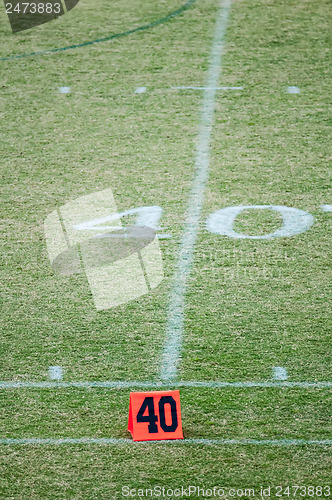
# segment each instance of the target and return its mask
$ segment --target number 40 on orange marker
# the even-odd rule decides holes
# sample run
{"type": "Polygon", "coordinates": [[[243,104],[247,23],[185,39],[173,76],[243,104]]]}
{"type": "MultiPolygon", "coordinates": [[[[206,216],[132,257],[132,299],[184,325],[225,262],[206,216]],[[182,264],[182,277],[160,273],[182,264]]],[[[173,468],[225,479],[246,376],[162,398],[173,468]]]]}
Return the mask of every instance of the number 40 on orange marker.
{"type": "Polygon", "coordinates": [[[134,441],[156,440],[183,439],[180,403],[180,395],[178,390],[173,391],[134,392],[130,393],[129,409],[128,430],[132,435],[134,441]]]}

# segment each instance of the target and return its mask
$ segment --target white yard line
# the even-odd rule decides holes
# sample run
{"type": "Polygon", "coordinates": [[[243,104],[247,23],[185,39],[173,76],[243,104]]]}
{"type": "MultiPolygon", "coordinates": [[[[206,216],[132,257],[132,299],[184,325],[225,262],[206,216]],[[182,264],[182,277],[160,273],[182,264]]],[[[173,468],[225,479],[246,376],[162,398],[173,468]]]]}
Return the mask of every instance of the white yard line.
{"type": "Polygon", "coordinates": [[[293,439],[267,439],[263,440],[253,439],[193,439],[153,441],[147,441],[135,442],[129,439],[121,438],[87,438],[83,437],[81,438],[0,438],[0,445],[125,445],[146,446],[155,444],[164,445],[168,444],[191,445],[206,445],[210,446],[227,445],[235,445],[239,446],[246,445],[284,446],[312,445],[327,446],[332,446],[332,440],[328,439],[319,440],[293,439]]]}
{"type": "Polygon", "coordinates": [[[195,163],[195,174],[190,194],[183,235],[179,253],[169,305],[164,348],[161,361],[160,378],[164,380],[174,380],[177,375],[177,366],[181,351],[184,327],[185,294],[193,262],[194,247],[196,242],[206,183],[208,179],[210,159],[209,153],[214,117],[215,100],[221,69],[221,59],[224,47],[224,39],[231,6],[231,0],[222,0],[218,14],[212,48],[210,53],[206,87],[203,92],[203,99],[195,163]]]}
{"type": "Polygon", "coordinates": [[[296,381],[292,382],[286,381],[236,381],[232,382],[222,381],[167,381],[163,382],[155,381],[67,381],[44,381],[40,382],[8,381],[0,381],[0,390],[9,389],[45,389],[54,388],[58,389],[63,388],[84,388],[89,389],[93,388],[118,389],[151,388],[149,389],[160,388],[179,388],[183,387],[204,388],[260,388],[323,388],[332,388],[332,382],[326,381],[296,381]]]}
{"type": "Polygon", "coordinates": [[[178,89],[183,90],[187,89],[198,90],[241,90],[244,88],[242,87],[226,86],[211,88],[212,87],[193,86],[177,86],[173,87],[170,88],[174,89],[178,89]]]}

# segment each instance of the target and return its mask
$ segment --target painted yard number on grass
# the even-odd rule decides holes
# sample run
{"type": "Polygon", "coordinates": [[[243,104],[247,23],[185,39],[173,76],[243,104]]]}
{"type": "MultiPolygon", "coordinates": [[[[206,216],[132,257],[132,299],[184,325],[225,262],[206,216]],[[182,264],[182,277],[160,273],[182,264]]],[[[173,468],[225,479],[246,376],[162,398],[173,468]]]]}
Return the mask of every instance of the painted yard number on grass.
{"type": "MultiPolygon", "coordinates": [[[[271,239],[279,237],[290,237],[307,231],[314,224],[314,218],[310,213],[296,208],[279,205],[237,205],[239,206],[226,207],[215,212],[209,216],[206,222],[206,227],[209,232],[226,236],[236,239],[271,239]],[[261,209],[274,211],[282,216],[283,222],[280,228],[273,232],[265,235],[248,235],[235,231],[233,226],[236,218],[245,210],[263,210],[261,209]]],[[[163,209],[158,206],[146,206],[132,209],[105,217],[98,222],[114,221],[127,216],[136,215],[136,225],[148,226],[156,230],[159,230],[159,221],[161,217],[163,209]]],[[[95,225],[96,221],[90,221],[75,227],[79,229],[99,230],[99,226],[95,225]]]]}
{"type": "MultiPolygon", "coordinates": [[[[206,227],[209,232],[226,236],[236,239],[271,239],[279,237],[290,237],[307,231],[314,224],[314,218],[310,213],[296,208],[279,205],[237,205],[239,206],[226,207],[215,212],[209,216],[206,222],[206,227]],[[235,231],[234,224],[236,217],[240,215],[244,210],[271,210],[281,215],[283,221],[281,227],[272,233],[264,235],[248,235],[235,231]]],[[[149,207],[140,207],[109,216],[104,218],[103,223],[107,220],[115,220],[130,215],[137,215],[136,224],[151,227],[157,231],[159,228],[159,221],[162,214],[162,208],[157,206],[151,206],[149,207]]],[[[85,229],[97,230],[99,228],[88,222],[83,225],[85,229]]]]}
{"type": "Polygon", "coordinates": [[[118,221],[124,217],[131,216],[136,216],[135,225],[149,227],[155,230],[159,229],[158,225],[162,212],[162,208],[158,206],[147,206],[145,207],[141,207],[130,209],[125,211],[112,214],[75,225],[74,228],[80,231],[88,230],[99,231],[111,230],[118,229],[118,224],[108,226],[104,224],[107,222],[113,222],[118,221]]]}
{"type": "Polygon", "coordinates": [[[128,428],[133,437],[134,441],[148,440],[183,439],[182,429],[179,390],[175,391],[131,392],[130,394],[128,428]]]}
{"type": "MultiPolygon", "coordinates": [[[[111,188],[77,198],[49,214],[44,223],[47,248],[53,269],[60,274],[69,275],[84,271],[87,277],[94,302],[97,310],[103,310],[120,305],[146,294],[152,289],[158,286],[164,277],[162,257],[157,235],[163,209],[159,206],[144,206],[118,212],[111,188]],[[122,226],[122,220],[127,218],[127,226],[122,226]]],[[[267,240],[280,237],[290,237],[307,231],[314,224],[314,217],[308,212],[292,207],[272,205],[241,205],[223,208],[210,215],[206,222],[206,229],[212,233],[237,239],[267,240]],[[241,233],[234,228],[235,219],[245,210],[271,210],[282,216],[282,222],[279,228],[273,232],[263,235],[250,235],[241,233]]],[[[331,205],[322,205],[321,209],[326,212],[331,212],[331,205]]],[[[170,237],[161,233],[160,238],[170,237]]]]}
{"type": "MultiPolygon", "coordinates": [[[[289,237],[306,232],[314,224],[314,218],[309,212],[293,207],[269,204],[271,205],[242,205],[226,207],[216,211],[207,218],[206,224],[206,228],[209,232],[236,239],[273,239],[279,237],[289,237]],[[269,210],[277,213],[282,216],[282,224],[278,229],[271,233],[263,235],[249,235],[238,232],[234,228],[234,224],[237,217],[245,210],[269,210]]],[[[128,216],[136,216],[135,225],[140,226],[148,226],[156,231],[160,230],[159,223],[163,210],[160,206],[146,206],[131,209],[121,212],[111,214],[101,218],[88,221],[74,226],[76,230],[84,230],[99,231],[107,229],[116,229],[116,226],[109,226],[103,225],[107,222],[117,222],[121,219],[128,216]]],[[[323,211],[327,212],[331,211],[331,205],[321,205],[323,211]]]]}
{"type": "MultiPolygon", "coordinates": [[[[236,239],[273,239],[279,237],[290,237],[307,231],[314,224],[314,217],[308,212],[292,207],[270,204],[272,205],[242,205],[227,207],[218,210],[209,216],[206,222],[206,227],[209,232],[226,236],[236,239]],[[235,231],[234,224],[237,217],[245,210],[271,210],[281,215],[283,221],[281,227],[272,233],[264,235],[248,235],[235,231]]],[[[115,226],[99,226],[107,222],[117,221],[127,216],[136,216],[135,225],[150,227],[157,231],[159,228],[159,223],[163,210],[160,206],[147,206],[145,207],[139,207],[106,216],[99,219],[92,220],[75,226],[76,230],[90,230],[95,231],[109,229],[115,229],[115,226]]],[[[329,205],[323,205],[323,207],[327,207],[329,205]]],[[[328,211],[324,208],[323,211],[328,211]]]]}

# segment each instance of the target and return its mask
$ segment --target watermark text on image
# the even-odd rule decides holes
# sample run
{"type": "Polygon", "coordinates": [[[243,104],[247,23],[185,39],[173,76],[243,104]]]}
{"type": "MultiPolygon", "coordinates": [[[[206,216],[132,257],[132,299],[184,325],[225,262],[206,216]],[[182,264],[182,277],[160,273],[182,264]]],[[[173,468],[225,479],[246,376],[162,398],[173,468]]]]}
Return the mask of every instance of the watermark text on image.
{"type": "Polygon", "coordinates": [[[331,487],[328,485],[309,485],[261,486],[254,488],[236,488],[216,486],[212,487],[203,487],[190,485],[186,486],[173,487],[161,486],[156,485],[152,488],[131,488],[128,486],[122,486],[122,497],[139,497],[184,498],[188,497],[201,498],[217,497],[226,499],[231,498],[274,498],[290,497],[294,498],[313,497],[321,497],[326,498],[331,496],[331,487]]]}

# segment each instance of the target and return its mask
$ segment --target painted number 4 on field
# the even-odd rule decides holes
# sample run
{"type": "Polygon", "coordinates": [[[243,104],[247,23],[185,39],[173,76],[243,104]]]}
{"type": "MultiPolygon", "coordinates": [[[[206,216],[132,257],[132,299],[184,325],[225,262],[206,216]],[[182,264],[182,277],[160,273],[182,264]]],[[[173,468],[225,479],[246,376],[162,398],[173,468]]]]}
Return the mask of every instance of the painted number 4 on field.
{"type": "Polygon", "coordinates": [[[183,439],[180,403],[180,395],[178,390],[173,391],[134,392],[130,393],[128,426],[128,430],[132,435],[134,441],[157,440],[183,439]]]}

